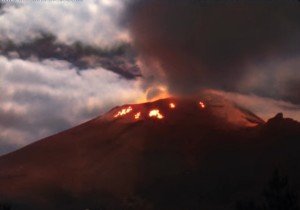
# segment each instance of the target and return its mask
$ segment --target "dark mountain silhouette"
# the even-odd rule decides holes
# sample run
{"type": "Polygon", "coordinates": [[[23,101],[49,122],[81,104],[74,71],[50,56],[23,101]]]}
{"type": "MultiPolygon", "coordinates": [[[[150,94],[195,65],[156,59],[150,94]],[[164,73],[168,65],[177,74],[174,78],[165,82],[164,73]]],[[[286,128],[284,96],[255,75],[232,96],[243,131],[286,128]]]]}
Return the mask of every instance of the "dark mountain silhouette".
{"type": "Polygon", "coordinates": [[[247,110],[241,108],[225,100],[211,96],[204,96],[200,98],[170,98],[142,104],[126,105],[114,108],[106,114],[76,127],[53,136],[46,138],[0,158],[0,197],[3,202],[11,203],[13,209],[44,209],[72,210],[129,209],[191,209],[220,210],[234,209],[238,200],[251,199],[260,194],[268,182],[271,173],[276,167],[289,176],[290,185],[299,193],[300,187],[300,152],[300,123],[284,117],[280,114],[266,122],[247,110]],[[176,107],[171,108],[169,103],[173,103],[176,107]],[[204,106],[198,103],[202,101],[204,106]]]}

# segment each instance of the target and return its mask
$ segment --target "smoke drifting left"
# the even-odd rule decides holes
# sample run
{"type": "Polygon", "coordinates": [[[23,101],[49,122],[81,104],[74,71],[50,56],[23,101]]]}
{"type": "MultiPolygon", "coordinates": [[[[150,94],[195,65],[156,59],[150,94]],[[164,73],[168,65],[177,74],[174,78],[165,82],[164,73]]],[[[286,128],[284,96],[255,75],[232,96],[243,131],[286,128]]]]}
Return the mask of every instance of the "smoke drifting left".
{"type": "Polygon", "coordinates": [[[47,33],[42,33],[41,36],[23,43],[16,44],[11,40],[0,41],[0,54],[11,59],[14,58],[19,58],[23,60],[29,60],[33,58],[41,61],[47,59],[63,60],[68,62],[74,66],[79,71],[101,67],[113,72],[129,80],[140,77],[140,71],[136,64],[136,57],[131,46],[126,43],[122,43],[111,47],[98,47],[94,45],[93,46],[80,42],[75,42],[71,44],[66,44],[58,41],[55,35],[47,33]]]}
{"type": "Polygon", "coordinates": [[[187,1],[173,0],[138,0],[131,3],[128,8],[127,16],[134,44],[145,67],[143,74],[151,78],[150,86],[158,81],[167,85],[171,93],[176,94],[193,93],[202,88],[215,88],[227,91],[248,92],[279,99],[283,99],[300,104],[300,97],[297,91],[289,91],[295,89],[294,84],[300,84],[300,78],[292,78],[297,82],[290,83],[283,71],[279,73],[285,78],[283,82],[278,83],[278,78],[268,77],[276,72],[269,72],[262,67],[257,73],[250,68],[252,64],[264,64],[294,57],[298,58],[300,54],[300,46],[297,38],[300,34],[300,4],[296,2],[283,3],[253,2],[237,2],[225,3],[185,0],[187,1]],[[269,79],[261,81],[256,80],[256,73],[262,74],[269,79]],[[251,80],[251,86],[242,89],[241,83],[251,80]]]}

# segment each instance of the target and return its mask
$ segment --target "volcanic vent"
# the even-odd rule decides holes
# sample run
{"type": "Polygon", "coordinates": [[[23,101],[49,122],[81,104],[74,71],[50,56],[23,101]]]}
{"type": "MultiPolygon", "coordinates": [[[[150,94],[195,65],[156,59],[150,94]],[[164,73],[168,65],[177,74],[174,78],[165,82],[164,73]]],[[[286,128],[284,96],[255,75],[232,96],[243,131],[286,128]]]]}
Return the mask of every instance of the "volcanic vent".
{"type": "Polygon", "coordinates": [[[157,101],[140,104],[124,105],[113,109],[108,113],[99,119],[105,119],[109,121],[126,122],[148,121],[155,120],[159,120],[169,122],[169,121],[184,120],[184,118],[188,118],[192,115],[196,118],[195,121],[204,121],[208,122],[212,120],[212,118],[219,122],[224,121],[223,123],[238,126],[236,127],[253,126],[264,123],[264,121],[249,111],[239,108],[235,105],[223,99],[210,96],[209,97],[195,98],[172,98],[162,99],[157,101]]]}

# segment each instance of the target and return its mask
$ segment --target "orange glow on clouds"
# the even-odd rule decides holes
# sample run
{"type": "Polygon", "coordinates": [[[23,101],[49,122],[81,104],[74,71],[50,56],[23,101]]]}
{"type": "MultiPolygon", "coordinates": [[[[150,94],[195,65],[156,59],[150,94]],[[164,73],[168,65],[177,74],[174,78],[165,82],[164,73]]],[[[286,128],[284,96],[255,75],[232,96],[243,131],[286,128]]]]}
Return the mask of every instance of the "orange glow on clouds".
{"type": "Polygon", "coordinates": [[[159,85],[155,87],[148,88],[146,92],[146,101],[155,101],[161,99],[167,98],[171,96],[170,95],[168,91],[168,88],[167,87],[162,85],[159,85]],[[157,93],[153,96],[149,97],[149,96],[154,89],[156,92],[157,93]]]}
{"type": "Polygon", "coordinates": [[[164,117],[160,112],[158,109],[154,109],[149,112],[149,117],[154,118],[161,119],[165,118],[164,117]]]}
{"type": "Polygon", "coordinates": [[[132,111],[132,107],[130,106],[126,108],[124,108],[121,110],[115,115],[114,116],[115,118],[126,115],[127,114],[131,112],[132,111]]]}

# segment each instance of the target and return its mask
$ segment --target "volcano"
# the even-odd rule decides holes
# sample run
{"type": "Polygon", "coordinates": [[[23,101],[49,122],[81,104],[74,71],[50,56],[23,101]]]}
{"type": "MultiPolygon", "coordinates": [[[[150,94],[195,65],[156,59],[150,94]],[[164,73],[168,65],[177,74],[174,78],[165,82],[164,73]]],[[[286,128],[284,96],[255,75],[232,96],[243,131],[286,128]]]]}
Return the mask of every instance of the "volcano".
{"type": "Polygon", "coordinates": [[[0,158],[0,196],[1,202],[10,204],[15,209],[59,210],[141,209],[196,209],[217,210],[233,209],[237,200],[257,196],[261,191],[274,169],[279,169],[288,175],[296,191],[300,192],[300,151],[300,123],[284,117],[280,114],[266,122],[249,111],[223,99],[206,96],[201,98],[169,98],[141,104],[129,104],[114,108],[105,114],[81,125],[41,140],[0,158]]]}

